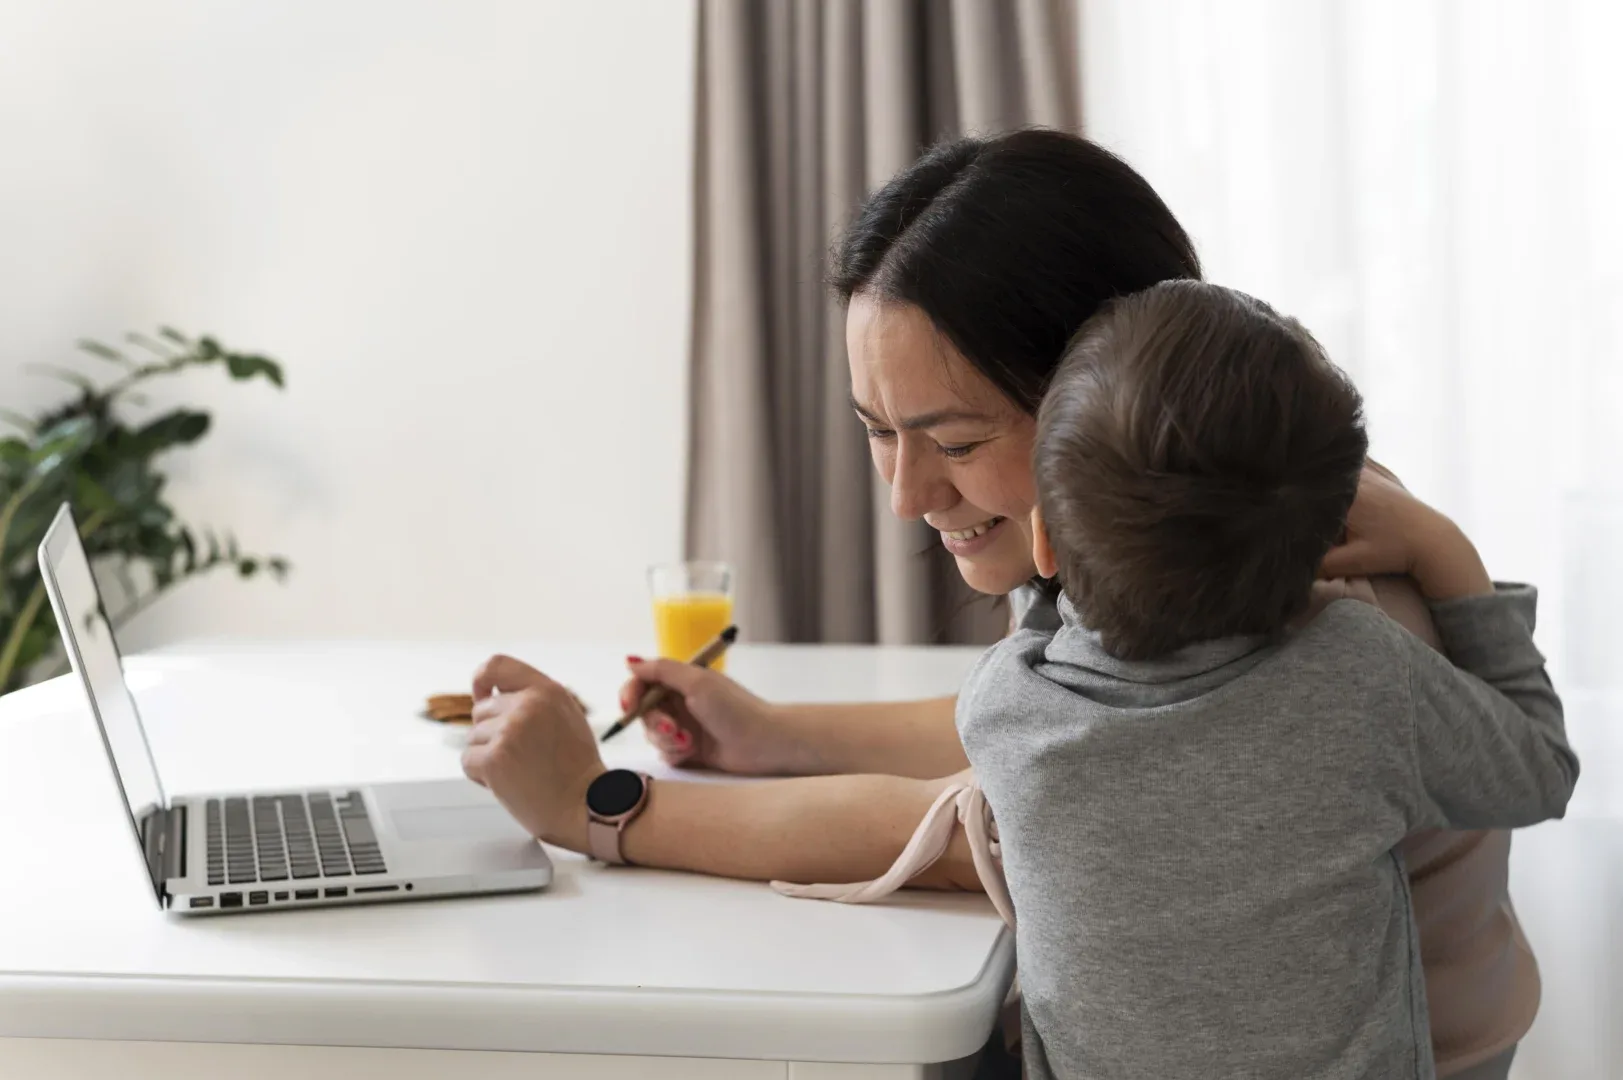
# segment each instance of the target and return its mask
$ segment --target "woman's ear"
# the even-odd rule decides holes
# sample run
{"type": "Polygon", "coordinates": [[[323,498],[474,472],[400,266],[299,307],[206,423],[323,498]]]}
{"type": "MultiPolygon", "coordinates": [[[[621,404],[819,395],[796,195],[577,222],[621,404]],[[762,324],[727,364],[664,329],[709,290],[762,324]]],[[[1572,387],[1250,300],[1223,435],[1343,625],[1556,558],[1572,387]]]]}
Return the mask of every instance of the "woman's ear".
{"type": "Polygon", "coordinates": [[[1039,575],[1045,578],[1053,578],[1057,572],[1057,563],[1040,510],[1034,506],[1031,512],[1031,530],[1033,541],[1033,559],[1039,575]]]}

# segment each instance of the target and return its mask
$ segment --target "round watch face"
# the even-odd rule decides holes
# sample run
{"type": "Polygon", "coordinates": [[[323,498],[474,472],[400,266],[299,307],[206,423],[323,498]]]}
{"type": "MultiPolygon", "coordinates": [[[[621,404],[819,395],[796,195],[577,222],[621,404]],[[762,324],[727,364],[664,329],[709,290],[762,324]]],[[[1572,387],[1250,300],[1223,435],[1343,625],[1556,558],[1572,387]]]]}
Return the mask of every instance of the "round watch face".
{"type": "Polygon", "coordinates": [[[601,775],[589,787],[586,798],[588,809],[599,817],[612,818],[630,811],[642,796],[645,782],[639,774],[630,770],[614,769],[601,775]]]}

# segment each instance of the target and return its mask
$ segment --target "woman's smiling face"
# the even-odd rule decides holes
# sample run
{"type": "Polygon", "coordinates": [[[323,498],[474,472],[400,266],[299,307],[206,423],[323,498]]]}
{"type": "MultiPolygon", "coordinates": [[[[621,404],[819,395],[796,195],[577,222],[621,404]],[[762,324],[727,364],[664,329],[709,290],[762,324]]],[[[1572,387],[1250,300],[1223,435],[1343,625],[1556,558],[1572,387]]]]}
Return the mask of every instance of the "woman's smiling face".
{"type": "Polygon", "coordinates": [[[853,405],[867,428],[875,467],[890,486],[892,512],[906,520],[921,519],[938,531],[967,583],[982,593],[1005,595],[1035,575],[1030,517],[1035,498],[1031,458],[1036,422],[966,361],[917,306],[888,303],[858,292],[849,305],[846,327],[853,405]]]}

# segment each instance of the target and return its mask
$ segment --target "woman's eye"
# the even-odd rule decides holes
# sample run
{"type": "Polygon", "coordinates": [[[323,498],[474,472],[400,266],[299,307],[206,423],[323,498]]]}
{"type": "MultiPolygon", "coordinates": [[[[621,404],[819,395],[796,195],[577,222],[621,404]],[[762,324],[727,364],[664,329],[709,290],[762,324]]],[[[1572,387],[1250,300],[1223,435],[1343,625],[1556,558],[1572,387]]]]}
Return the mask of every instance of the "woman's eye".
{"type": "Polygon", "coordinates": [[[866,427],[867,437],[873,440],[880,440],[892,438],[894,434],[891,430],[866,427]]]}
{"type": "Polygon", "coordinates": [[[950,459],[959,459],[965,457],[980,445],[978,442],[954,446],[940,446],[941,454],[950,459]]]}

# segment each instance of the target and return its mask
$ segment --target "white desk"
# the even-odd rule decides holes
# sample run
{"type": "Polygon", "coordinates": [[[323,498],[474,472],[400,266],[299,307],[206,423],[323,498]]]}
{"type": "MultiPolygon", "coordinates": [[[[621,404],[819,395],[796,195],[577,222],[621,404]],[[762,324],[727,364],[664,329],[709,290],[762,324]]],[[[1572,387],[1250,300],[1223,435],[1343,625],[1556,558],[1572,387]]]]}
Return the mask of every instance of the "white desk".
{"type": "MultiPolygon", "coordinates": [[[[882,906],[854,907],[781,898],[760,885],[633,869],[607,869],[560,851],[556,884],[539,894],[190,919],[157,910],[79,686],[62,679],[0,700],[0,1076],[169,1078],[194,1075],[337,1077],[744,1077],[846,1080],[954,1076],[985,1041],[1013,973],[1012,943],[983,897],[908,894],[882,906]]],[[[415,717],[426,693],[461,688],[487,650],[478,646],[192,646],[130,659],[127,665],[168,790],[277,787],[459,775],[461,734],[415,717]]],[[[973,650],[740,647],[729,656],[730,671],[767,696],[807,700],[899,698],[951,692],[976,655],[973,650]]],[[[509,647],[574,688],[602,721],[612,714],[623,661],[609,649],[536,645],[509,647]]],[[[639,733],[610,744],[613,760],[652,760],[639,733]]]]}

